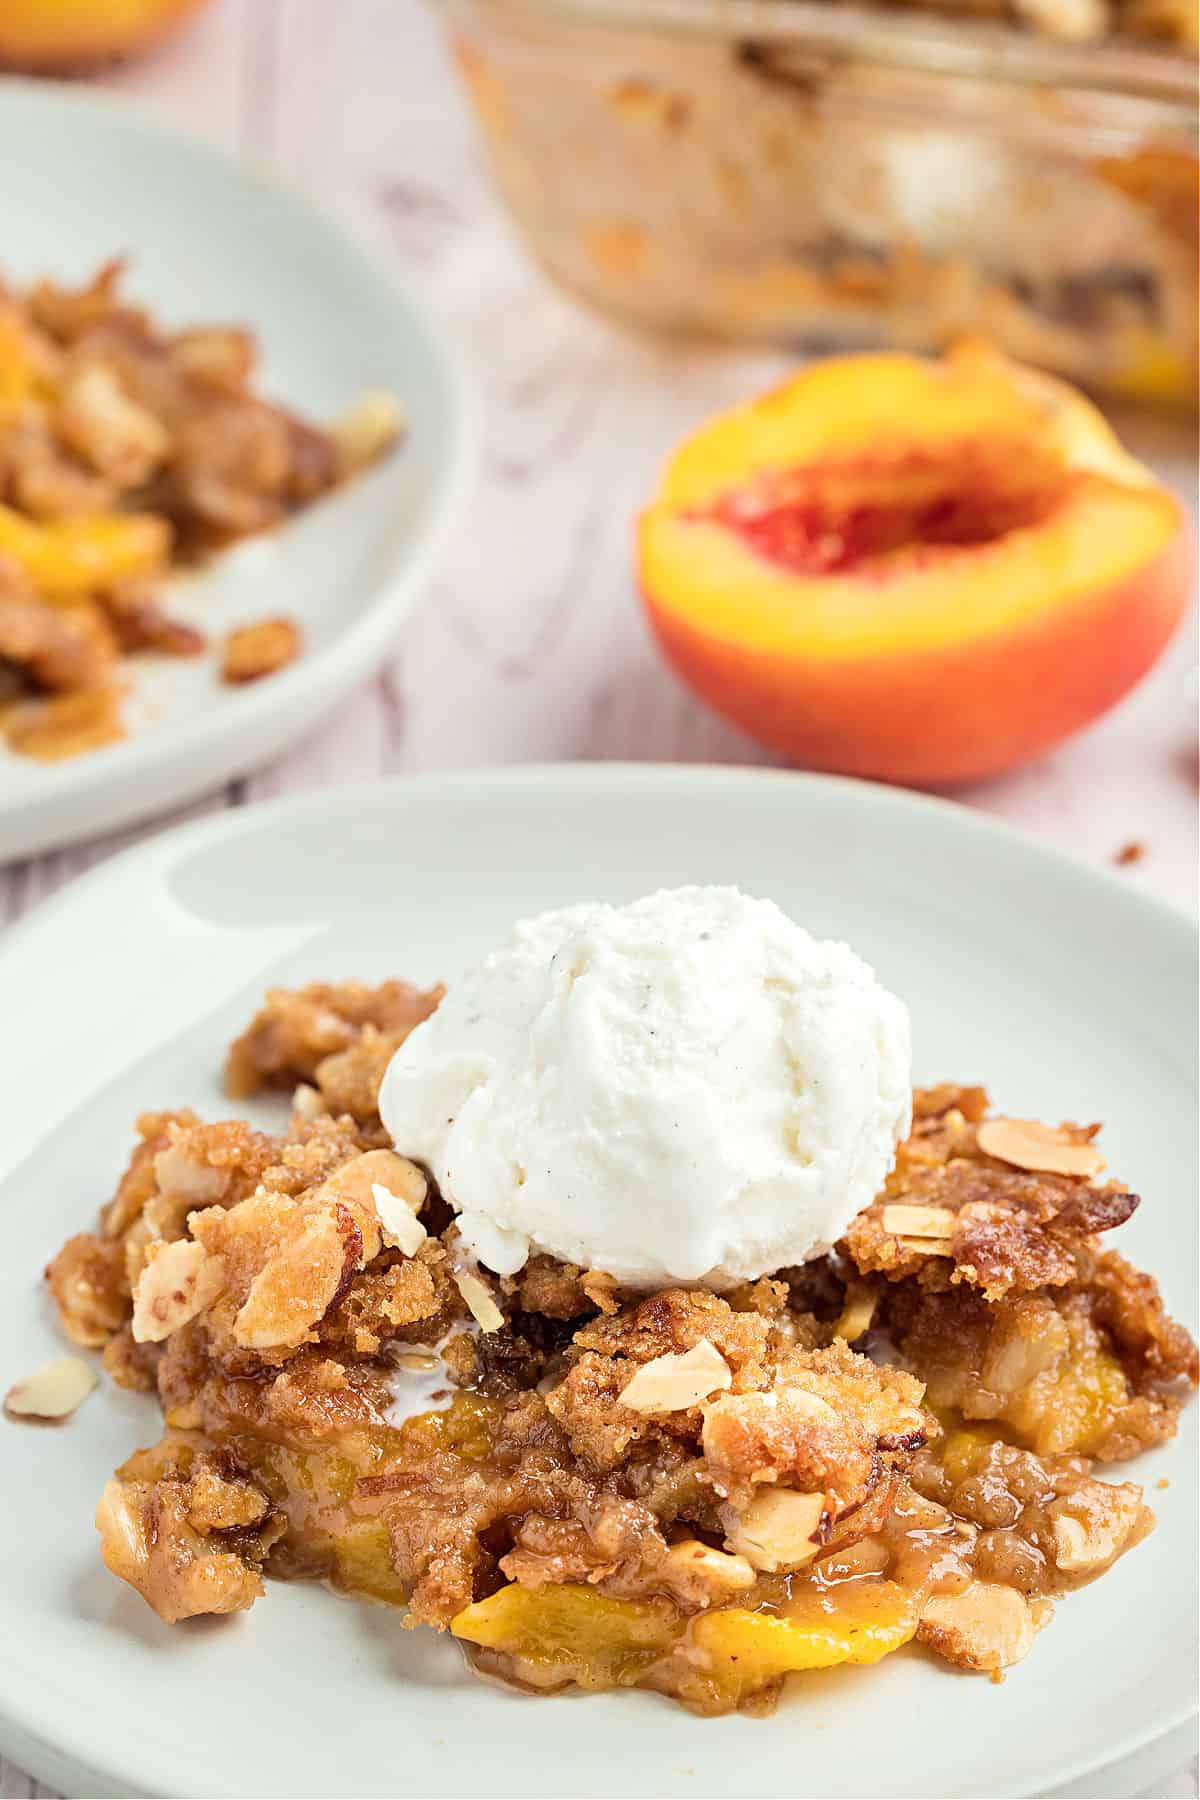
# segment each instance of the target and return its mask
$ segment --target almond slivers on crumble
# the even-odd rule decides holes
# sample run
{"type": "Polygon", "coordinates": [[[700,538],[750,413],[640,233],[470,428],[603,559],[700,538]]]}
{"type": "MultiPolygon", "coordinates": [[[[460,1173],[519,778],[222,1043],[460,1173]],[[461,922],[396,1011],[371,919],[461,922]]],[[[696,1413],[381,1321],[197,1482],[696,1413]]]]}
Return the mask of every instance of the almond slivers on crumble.
{"type": "MultiPolygon", "coordinates": [[[[786,1677],[844,1661],[869,1663],[911,1641],[962,1669],[994,1674],[1030,1653],[1057,1600],[1134,1550],[1153,1522],[1137,1484],[1102,1480],[1096,1470],[1167,1441],[1197,1373],[1195,1345],[1165,1313],[1154,1282],[1106,1245],[1139,1202],[1117,1183],[1096,1186],[1090,1128],[1037,1128],[988,1116],[982,1090],[947,1086],[915,1095],[913,1128],[883,1194],[852,1221],[835,1253],[722,1294],[695,1287],[631,1293],[610,1277],[539,1255],[503,1279],[467,1269],[452,1214],[423,1170],[391,1149],[376,1109],[377,1082],[394,1050],[440,994],[392,982],[275,990],[229,1054],[233,1090],[278,1089],[281,1119],[274,1132],[182,1113],[144,1114],[128,1169],[95,1231],[80,1230],[52,1259],[46,1277],[69,1336],[101,1351],[111,1380],[159,1394],[164,1435],[115,1471],[96,1514],[104,1561],[166,1620],[247,1610],[273,1575],[319,1577],[346,1591],[407,1608],[407,1623],[452,1631],[481,1669],[531,1691],[645,1686],[699,1713],[768,1710],[786,1677]]],[[[52,1417],[68,1387],[57,1376],[26,1416],[52,1417]]]]}

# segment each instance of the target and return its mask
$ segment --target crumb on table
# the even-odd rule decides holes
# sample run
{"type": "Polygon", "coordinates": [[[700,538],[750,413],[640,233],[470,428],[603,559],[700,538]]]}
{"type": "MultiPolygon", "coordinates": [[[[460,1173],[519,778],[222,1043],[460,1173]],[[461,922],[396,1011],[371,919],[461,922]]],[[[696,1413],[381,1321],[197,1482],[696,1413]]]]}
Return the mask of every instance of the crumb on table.
{"type": "Polygon", "coordinates": [[[1112,861],[1119,866],[1128,866],[1141,861],[1146,856],[1146,844],[1140,840],[1128,840],[1113,855],[1112,861]]]}

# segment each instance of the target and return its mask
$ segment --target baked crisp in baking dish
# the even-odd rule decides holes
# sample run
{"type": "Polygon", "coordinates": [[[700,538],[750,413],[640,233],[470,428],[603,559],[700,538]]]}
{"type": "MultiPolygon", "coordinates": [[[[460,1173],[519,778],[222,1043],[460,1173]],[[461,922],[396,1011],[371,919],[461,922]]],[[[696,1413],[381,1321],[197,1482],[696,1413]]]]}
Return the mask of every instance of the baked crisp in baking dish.
{"type": "Polygon", "coordinates": [[[528,0],[518,8],[488,0],[447,0],[443,12],[494,183],[538,262],[567,288],[619,318],[671,333],[697,333],[812,352],[877,347],[937,354],[964,337],[983,336],[1008,355],[1114,397],[1194,409],[1197,365],[1196,5],[1175,0],[907,0],[869,5],[747,0],[591,0],[585,12],[564,0],[528,0]]]}
{"type": "Polygon", "coordinates": [[[1139,1203],[1119,1182],[1103,1180],[1096,1126],[1046,1126],[991,1115],[983,1089],[948,1085],[916,1092],[913,1128],[885,1188],[831,1254],[719,1295],[699,1287],[630,1295],[605,1275],[536,1255],[513,1277],[493,1278],[465,1258],[452,1215],[423,1170],[391,1149],[375,1106],[379,1081],[395,1048],[442,996],[391,982],[275,990],[228,1054],[227,1088],[239,1098],[267,1085],[295,1091],[290,1121],[277,1135],[180,1111],[142,1116],[135,1151],[97,1227],[65,1243],[46,1271],[68,1337],[97,1350],[114,1381],[158,1394],[165,1433],[118,1468],[96,1512],[104,1561],[166,1620],[245,1610],[264,1592],[263,1575],[313,1579],[405,1608],[403,1624],[451,1631],[479,1667],[526,1689],[648,1687],[700,1713],[769,1710],[789,1672],[878,1659],[911,1641],[960,1668],[1000,1675],[1029,1652],[1060,1596],[1103,1573],[1153,1527],[1140,1485],[1095,1473],[1168,1439],[1198,1371],[1195,1345],[1165,1313],[1155,1283],[1105,1244],[1139,1203]]]}

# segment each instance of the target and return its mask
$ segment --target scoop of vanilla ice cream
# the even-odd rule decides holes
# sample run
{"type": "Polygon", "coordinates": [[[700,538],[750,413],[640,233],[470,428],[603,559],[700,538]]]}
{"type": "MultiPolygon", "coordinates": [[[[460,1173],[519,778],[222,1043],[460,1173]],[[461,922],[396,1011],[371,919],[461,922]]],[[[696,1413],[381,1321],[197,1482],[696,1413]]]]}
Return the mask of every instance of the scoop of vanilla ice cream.
{"type": "Polygon", "coordinates": [[[693,1281],[723,1289],[825,1251],[880,1188],[910,1122],[910,1049],[907,1010],[845,944],[815,940],[774,905],[727,887],[688,887],[656,893],[625,907],[586,903],[518,923],[507,943],[470,970],[396,1052],[380,1089],[380,1112],[398,1150],[426,1164],[457,1214],[464,1245],[495,1273],[512,1274],[534,1248],[643,1288],[693,1281]]]}

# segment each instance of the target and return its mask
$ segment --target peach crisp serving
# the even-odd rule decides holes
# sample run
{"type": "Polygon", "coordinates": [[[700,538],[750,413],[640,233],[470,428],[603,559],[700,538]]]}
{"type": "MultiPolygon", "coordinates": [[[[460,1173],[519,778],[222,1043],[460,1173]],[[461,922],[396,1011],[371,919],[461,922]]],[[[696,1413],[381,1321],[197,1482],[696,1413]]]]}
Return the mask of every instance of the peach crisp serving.
{"type": "MultiPolygon", "coordinates": [[[[125,736],[122,708],[135,656],[203,657],[209,638],[194,624],[172,615],[174,582],[183,571],[243,538],[274,527],[376,463],[401,431],[397,404],[383,393],[366,394],[338,424],[322,427],[262,397],[256,385],[257,341],[247,328],[217,323],[170,330],[123,293],[124,262],[114,258],[79,288],[44,279],[21,291],[0,278],[0,742],[16,753],[51,762],[98,749],[125,736]]],[[[288,618],[246,621],[223,642],[220,680],[233,686],[270,675],[296,658],[303,649],[299,624],[288,618]]]]}
{"type": "Polygon", "coordinates": [[[492,1277],[466,1254],[452,1213],[428,1172],[395,1151],[377,1112],[378,1085],[396,1049],[442,997],[392,981],[275,990],[229,1052],[225,1083],[234,1099],[271,1087],[292,1094],[290,1120],[277,1134],[175,1110],[141,1116],[135,1150],[96,1228],[69,1239],[46,1270],[64,1328],[122,1386],[158,1394],[164,1435],[128,1458],[101,1494],[96,1518],[105,1563],[167,1621],[246,1610],[264,1593],[264,1575],[314,1579],[406,1610],[401,1623],[452,1632],[479,1668],[530,1691],[650,1687],[700,1714],[770,1710],[789,1672],[877,1660],[907,1644],[994,1679],[1029,1653],[1060,1596],[1102,1574],[1153,1528],[1140,1486],[1095,1473],[1170,1438],[1198,1368],[1196,1346],[1166,1314],[1155,1283],[1106,1244],[1140,1202],[1104,1170],[1094,1125],[1047,1126],[991,1114],[982,1088],[948,1084],[916,1091],[913,1125],[884,1188],[827,1255],[718,1293],[699,1285],[631,1293],[609,1275],[534,1253],[515,1275],[492,1277]]]}

